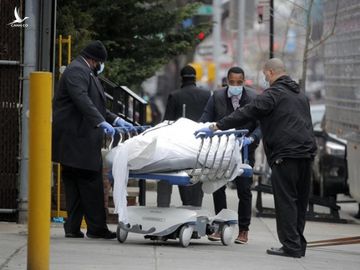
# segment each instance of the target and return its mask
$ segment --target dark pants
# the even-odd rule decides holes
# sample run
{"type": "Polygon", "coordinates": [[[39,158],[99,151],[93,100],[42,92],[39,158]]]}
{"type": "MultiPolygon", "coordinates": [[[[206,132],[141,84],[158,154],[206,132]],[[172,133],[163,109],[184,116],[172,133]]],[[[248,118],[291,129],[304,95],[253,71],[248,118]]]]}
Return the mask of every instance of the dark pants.
{"type": "MultiPolygon", "coordinates": [[[[252,194],[251,192],[252,178],[244,177],[238,177],[234,180],[236,185],[238,198],[239,199],[238,206],[238,225],[240,231],[248,231],[251,219],[252,203],[252,194]]],[[[227,208],[226,194],[225,192],[226,186],[224,186],[219,189],[213,193],[213,198],[216,215],[223,209],[227,208]]]]}
{"type": "Polygon", "coordinates": [[[84,217],[87,224],[87,232],[91,234],[96,234],[100,235],[104,233],[108,230],[106,223],[106,217],[104,203],[104,193],[102,175],[102,171],[98,172],[74,168],[66,166],[62,166],[62,178],[65,189],[67,214],[68,216],[64,225],[65,233],[76,233],[80,231],[82,219],[84,217]]]}
{"type": "Polygon", "coordinates": [[[304,254],[306,249],[306,240],[303,234],[305,226],[306,213],[309,197],[311,169],[311,160],[307,159],[286,159],[272,166],[272,174],[271,178],[274,196],[276,215],[277,231],[279,239],[285,250],[290,253],[304,254]]]}
{"type": "MultiPolygon", "coordinates": [[[[202,185],[200,182],[190,186],[178,186],[183,206],[190,206],[201,207],[203,196],[202,185]]],[[[167,181],[162,180],[157,183],[157,207],[169,207],[171,199],[172,187],[167,181]]]]}

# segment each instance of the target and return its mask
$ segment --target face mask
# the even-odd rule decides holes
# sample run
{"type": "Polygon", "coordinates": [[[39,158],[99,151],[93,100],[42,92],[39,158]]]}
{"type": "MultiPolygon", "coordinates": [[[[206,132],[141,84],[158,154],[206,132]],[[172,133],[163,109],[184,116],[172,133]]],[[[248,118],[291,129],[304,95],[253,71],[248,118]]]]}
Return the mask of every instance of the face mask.
{"type": "Polygon", "coordinates": [[[263,73],[262,80],[262,85],[264,89],[266,89],[270,87],[270,85],[268,81],[267,82],[266,77],[263,73]]]}
{"type": "Polygon", "coordinates": [[[98,74],[102,73],[105,67],[104,63],[98,63],[96,67],[97,71],[97,75],[98,74]]]}
{"type": "Polygon", "coordinates": [[[104,63],[96,63],[95,69],[94,70],[94,74],[97,76],[101,73],[103,72],[105,66],[104,63]]]}
{"type": "Polygon", "coordinates": [[[232,96],[241,95],[243,90],[243,86],[232,86],[230,84],[228,90],[229,92],[232,96]]]}

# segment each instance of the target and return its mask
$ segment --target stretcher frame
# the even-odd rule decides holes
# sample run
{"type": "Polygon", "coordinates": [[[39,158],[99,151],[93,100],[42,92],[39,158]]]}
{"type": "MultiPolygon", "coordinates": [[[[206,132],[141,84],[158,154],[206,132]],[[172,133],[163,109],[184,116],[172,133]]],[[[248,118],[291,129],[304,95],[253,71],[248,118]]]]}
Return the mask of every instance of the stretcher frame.
{"type": "MultiPolygon", "coordinates": [[[[190,243],[190,239],[197,239],[203,236],[218,232],[221,236],[221,241],[223,245],[228,245],[233,241],[235,228],[238,222],[237,213],[228,209],[224,209],[217,215],[213,217],[207,212],[202,209],[190,207],[167,208],[136,206],[128,207],[129,217],[137,221],[133,224],[125,224],[119,220],[117,228],[117,238],[120,243],[125,243],[129,232],[143,234],[146,239],[157,240],[179,239],[180,245],[186,248],[190,243]],[[170,216],[167,228],[161,223],[162,231],[156,231],[156,223],[160,226],[160,221],[165,219],[170,216]],[[153,224],[146,226],[142,225],[144,219],[152,220],[153,224]]],[[[142,173],[130,172],[129,177],[135,179],[143,179],[164,180],[173,185],[191,185],[201,181],[213,181],[221,179],[231,180],[230,178],[236,168],[236,164],[231,168],[231,160],[234,154],[236,147],[234,147],[229,160],[225,162],[224,157],[229,145],[229,139],[232,134],[236,137],[235,143],[239,143],[239,148],[243,151],[244,163],[248,164],[248,147],[243,145],[244,138],[249,130],[230,130],[226,131],[218,131],[209,136],[205,134],[197,134],[201,141],[197,155],[196,162],[193,168],[179,171],[155,173],[142,173]],[[213,161],[209,160],[211,165],[207,166],[209,157],[209,153],[215,137],[217,137],[213,161]],[[221,136],[226,136],[226,144],[222,151],[219,149],[221,136]],[[205,160],[201,166],[199,157],[205,151],[205,160]],[[220,164],[216,169],[214,166],[217,156],[220,156],[220,164]],[[206,139],[210,139],[205,150],[204,148],[204,143],[206,139]],[[226,170],[219,170],[223,166],[226,170]]],[[[251,166],[244,167],[241,175],[251,177],[253,172],[251,166]]],[[[127,137],[131,137],[130,132],[126,130],[127,137]]],[[[140,132],[145,129],[139,127],[140,132]]],[[[124,131],[120,129],[120,134],[124,131]]]]}

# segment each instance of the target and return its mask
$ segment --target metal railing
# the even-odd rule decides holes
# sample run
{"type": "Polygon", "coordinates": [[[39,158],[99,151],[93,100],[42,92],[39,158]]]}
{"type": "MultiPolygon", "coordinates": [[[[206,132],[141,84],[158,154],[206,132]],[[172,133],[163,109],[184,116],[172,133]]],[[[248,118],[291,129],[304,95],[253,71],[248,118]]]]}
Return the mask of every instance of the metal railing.
{"type": "MultiPolygon", "coordinates": [[[[145,100],[125,86],[120,86],[113,82],[103,77],[99,77],[100,81],[101,81],[104,88],[107,99],[107,108],[114,113],[125,119],[130,122],[136,125],[142,126],[146,124],[146,109],[147,103],[145,100]]],[[[139,205],[144,206],[146,201],[146,180],[139,180],[138,184],[139,188],[139,205]]]]}

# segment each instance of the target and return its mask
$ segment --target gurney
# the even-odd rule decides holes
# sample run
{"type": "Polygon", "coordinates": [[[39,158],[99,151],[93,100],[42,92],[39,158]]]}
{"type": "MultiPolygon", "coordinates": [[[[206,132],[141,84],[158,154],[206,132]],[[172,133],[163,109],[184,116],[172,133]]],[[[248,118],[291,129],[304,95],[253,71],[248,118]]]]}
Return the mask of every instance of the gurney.
{"type": "MultiPolygon", "coordinates": [[[[120,243],[125,243],[129,232],[134,233],[143,234],[147,238],[154,240],[158,240],[179,239],[181,246],[185,247],[189,245],[192,238],[197,239],[203,236],[218,232],[221,234],[221,240],[224,246],[232,243],[235,237],[234,233],[236,229],[238,221],[238,214],[232,210],[224,209],[217,215],[213,216],[205,209],[190,207],[173,207],[167,208],[136,206],[127,207],[127,214],[126,218],[119,214],[119,222],[117,228],[117,238],[120,243]]],[[[209,137],[202,135],[197,139],[201,141],[196,155],[196,160],[193,167],[175,171],[153,172],[148,173],[142,170],[138,171],[134,170],[129,170],[129,177],[133,179],[143,179],[164,180],[173,185],[191,185],[200,182],[211,186],[215,183],[215,190],[217,189],[216,184],[220,183],[222,185],[233,179],[238,175],[248,176],[252,176],[252,168],[245,162],[239,165],[233,159],[242,147],[243,138],[248,131],[246,130],[234,130],[230,131],[221,131],[215,132],[213,136],[209,137]],[[230,144],[231,137],[236,144],[230,144]],[[224,158],[226,152],[228,157],[224,158]],[[228,149],[231,145],[232,149],[228,149]]],[[[247,158],[247,147],[243,147],[245,161],[247,158]]],[[[131,133],[125,134],[130,137],[131,133]]]]}

